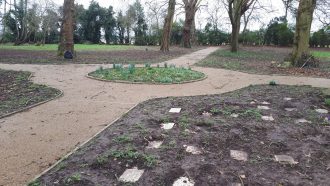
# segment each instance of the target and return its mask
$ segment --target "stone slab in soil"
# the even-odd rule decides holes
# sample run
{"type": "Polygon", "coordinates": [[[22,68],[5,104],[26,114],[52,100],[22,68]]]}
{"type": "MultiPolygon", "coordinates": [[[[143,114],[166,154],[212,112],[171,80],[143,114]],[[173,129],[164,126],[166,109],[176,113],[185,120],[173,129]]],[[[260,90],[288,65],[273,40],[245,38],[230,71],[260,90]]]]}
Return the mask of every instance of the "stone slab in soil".
{"type": "Polygon", "coordinates": [[[247,161],[248,159],[248,154],[246,152],[237,150],[230,150],[230,154],[231,158],[232,158],[239,161],[247,161]]]}
{"type": "Polygon", "coordinates": [[[176,123],[163,123],[165,124],[161,124],[161,128],[165,130],[169,130],[173,128],[175,124],[176,123]]]}
{"type": "Polygon", "coordinates": [[[192,180],[188,180],[190,179],[186,177],[180,177],[180,178],[176,180],[173,184],[173,186],[194,186],[194,182],[192,180]]]}
{"type": "Polygon", "coordinates": [[[168,111],[171,113],[180,113],[181,112],[181,108],[172,108],[168,111]]]}
{"type": "Polygon", "coordinates": [[[119,181],[124,182],[131,182],[133,183],[138,181],[144,172],[144,170],[140,170],[136,167],[133,167],[135,168],[125,170],[123,174],[119,177],[119,181]]]}

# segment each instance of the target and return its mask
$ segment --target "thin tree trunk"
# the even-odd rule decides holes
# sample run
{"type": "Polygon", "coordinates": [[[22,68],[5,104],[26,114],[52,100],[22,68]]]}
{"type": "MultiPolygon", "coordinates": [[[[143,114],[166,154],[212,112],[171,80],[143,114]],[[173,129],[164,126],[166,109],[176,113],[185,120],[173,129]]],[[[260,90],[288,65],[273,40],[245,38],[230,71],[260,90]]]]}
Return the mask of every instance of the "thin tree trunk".
{"type": "Polygon", "coordinates": [[[61,37],[59,46],[58,51],[58,55],[63,55],[65,51],[68,51],[74,54],[74,50],[73,33],[73,26],[74,20],[73,22],[74,10],[74,0],[64,0],[63,11],[63,16],[61,32],[61,37]]]}
{"type": "Polygon", "coordinates": [[[166,17],[165,20],[164,25],[162,38],[160,51],[167,52],[169,51],[170,37],[173,20],[175,9],[175,4],[176,4],[175,0],[169,0],[168,12],[166,17]]]}
{"type": "Polygon", "coordinates": [[[299,61],[301,58],[303,54],[309,54],[309,42],[311,26],[313,17],[313,13],[316,5],[316,0],[300,0],[298,11],[298,14],[296,20],[296,29],[294,39],[292,57],[292,62],[293,66],[300,66],[299,61]]]}
{"type": "Polygon", "coordinates": [[[194,17],[194,12],[195,12],[193,8],[190,3],[186,4],[185,5],[185,19],[183,31],[183,47],[187,48],[191,48],[191,30],[194,17]]]}

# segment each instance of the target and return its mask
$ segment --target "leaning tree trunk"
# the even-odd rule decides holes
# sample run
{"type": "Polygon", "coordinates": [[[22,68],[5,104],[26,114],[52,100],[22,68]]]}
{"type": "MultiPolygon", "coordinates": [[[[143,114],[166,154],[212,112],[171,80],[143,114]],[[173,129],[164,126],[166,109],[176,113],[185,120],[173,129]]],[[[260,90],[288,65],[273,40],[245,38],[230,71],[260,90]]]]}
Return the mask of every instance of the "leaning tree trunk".
{"type": "Polygon", "coordinates": [[[191,30],[195,14],[195,10],[194,9],[191,5],[190,2],[189,4],[185,4],[185,19],[183,31],[183,47],[187,48],[191,48],[191,30]]]}
{"type": "Polygon", "coordinates": [[[311,26],[313,17],[313,13],[316,5],[316,0],[300,0],[298,11],[298,14],[296,20],[296,29],[294,39],[292,57],[291,61],[293,66],[301,66],[300,62],[299,62],[302,57],[304,54],[308,55],[309,53],[309,42],[311,26]]]}
{"type": "Polygon", "coordinates": [[[63,11],[63,16],[62,21],[60,35],[61,33],[60,40],[60,41],[58,49],[58,55],[63,55],[65,51],[68,51],[72,53],[73,55],[74,51],[73,32],[73,26],[74,20],[73,22],[74,10],[74,0],[64,0],[63,11]]]}
{"type": "Polygon", "coordinates": [[[176,4],[175,0],[169,0],[168,12],[166,17],[165,20],[163,29],[163,33],[162,37],[161,46],[160,50],[164,52],[168,52],[169,50],[170,41],[170,37],[173,20],[175,9],[175,4],[176,4]]]}

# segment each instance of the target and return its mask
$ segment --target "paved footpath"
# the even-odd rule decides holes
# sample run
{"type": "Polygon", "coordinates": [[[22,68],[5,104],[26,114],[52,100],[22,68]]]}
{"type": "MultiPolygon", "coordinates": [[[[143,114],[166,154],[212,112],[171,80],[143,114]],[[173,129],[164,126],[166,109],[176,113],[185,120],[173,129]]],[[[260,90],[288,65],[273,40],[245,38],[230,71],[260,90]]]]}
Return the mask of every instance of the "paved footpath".
{"type": "MultiPolygon", "coordinates": [[[[73,149],[78,145],[85,141],[121,115],[135,105],[145,100],[158,97],[175,96],[185,96],[223,93],[244,87],[253,84],[262,84],[274,80],[282,84],[297,85],[311,85],[317,87],[330,87],[330,79],[300,77],[280,76],[254,75],[222,69],[196,67],[192,69],[204,72],[209,77],[205,80],[193,83],[178,85],[155,85],[125,84],[97,81],[85,77],[86,74],[97,69],[101,65],[80,65],[76,64],[64,65],[46,65],[0,64],[1,69],[23,70],[34,72],[33,82],[45,84],[63,91],[65,96],[18,114],[0,120],[0,185],[23,185],[73,149]]],[[[192,65],[205,57],[218,48],[211,47],[166,62],[178,66],[192,65]]]]}

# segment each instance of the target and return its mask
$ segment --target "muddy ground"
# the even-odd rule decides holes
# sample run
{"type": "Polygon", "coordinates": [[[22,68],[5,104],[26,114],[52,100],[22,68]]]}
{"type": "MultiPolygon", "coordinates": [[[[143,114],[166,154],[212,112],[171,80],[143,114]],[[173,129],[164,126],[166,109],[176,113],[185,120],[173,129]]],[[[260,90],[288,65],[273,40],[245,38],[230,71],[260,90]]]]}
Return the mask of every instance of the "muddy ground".
{"type": "Polygon", "coordinates": [[[279,86],[260,85],[252,86],[228,93],[217,95],[186,97],[173,97],[149,100],[140,104],[72,155],[42,176],[34,185],[172,185],[174,181],[183,176],[187,177],[197,185],[229,185],[233,184],[252,185],[327,185],[330,181],[329,175],[330,167],[330,131],[329,122],[324,120],[329,115],[317,113],[315,109],[330,109],[324,106],[324,97],[320,90],[306,86],[279,86]],[[129,184],[117,181],[126,168],[136,167],[146,170],[135,184],[129,184]],[[230,150],[239,150],[248,153],[247,161],[240,161],[233,159],[230,155],[230,150]],[[292,157],[296,163],[275,162],[274,155],[287,155],[292,157]],[[146,148],[149,141],[164,141],[158,149],[146,148]],[[185,145],[193,146],[199,149],[200,154],[193,154],[186,151],[185,145]],[[161,123],[174,122],[174,127],[169,130],[161,129],[161,123]],[[182,107],[181,113],[168,113],[171,107],[182,107]],[[261,116],[272,116],[275,121],[264,121],[261,116]],[[258,106],[270,107],[268,110],[257,109],[258,106]],[[297,121],[302,119],[306,119],[305,124],[297,121]],[[289,108],[294,110],[285,111],[289,108]],[[238,117],[232,116],[237,113],[238,117]]]}
{"type": "Polygon", "coordinates": [[[31,82],[29,78],[32,74],[29,72],[4,70],[0,69],[0,118],[5,115],[28,107],[35,104],[42,102],[55,97],[60,94],[59,90],[43,85],[35,84],[31,82]]]}
{"type": "MultiPolygon", "coordinates": [[[[210,55],[196,65],[200,66],[216,68],[222,68],[257,74],[274,75],[272,74],[282,75],[305,76],[315,77],[330,78],[330,58],[319,58],[320,62],[319,68],[292,68],[294,67],[286,68],[283,65],[279,66],[289,55],[292,49],[287,47],[250,47],[244,46],[246,47],[241,47],[241,54],[237,56],[227,54],[220,51],[214,53],[210,55]]],[[[330,49],[318,49],[314,48],[310,50],[317,51],[326,51],[330,52],[330,49]]],[[[225,48],[224,50],[229,50],[229,48],[225,48]]]]}
{"type": "MultiPolygon", "coordinates": [[[[170,52],[164,53],[160,51],[158,47],[142,47],[138,49],[123,50],[105,51],[78,51],[76,57],[73,61],[74,63],[85,64],[99,64],[118,63],[123,64],[134,63],[138,63],[142,64],[147,63],[156,63],[169,60],[198,50],[203,48],[199,47],[192,49],[186,49],[178,47],[172,47],[170,52]]],[[[70,62],[70,60],[65,60],[60,57],[56,56],[56,51],[43,51],[21,50],[16,50],[0,49],[0,63],[5,63],[18,64],[22,63],[27,64],[64,64],[70,62]]]]}

